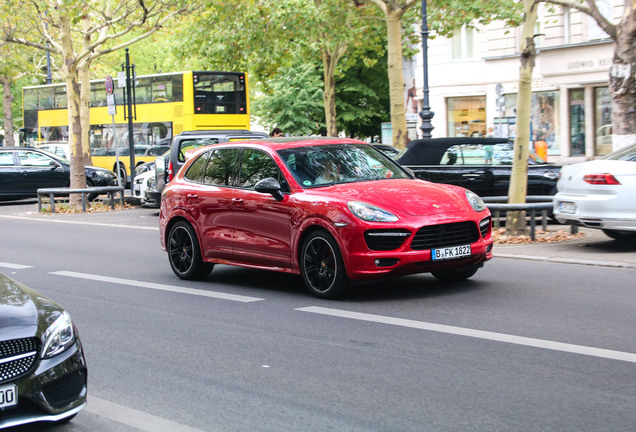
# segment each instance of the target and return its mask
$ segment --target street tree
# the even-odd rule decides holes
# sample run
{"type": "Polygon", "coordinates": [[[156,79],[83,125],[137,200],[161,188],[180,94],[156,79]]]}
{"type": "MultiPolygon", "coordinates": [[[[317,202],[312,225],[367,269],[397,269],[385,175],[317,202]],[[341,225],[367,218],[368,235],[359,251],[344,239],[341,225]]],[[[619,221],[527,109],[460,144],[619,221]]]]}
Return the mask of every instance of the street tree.
{"type": "MultiPolygon", "coordinates": [[[[71,149],[71,188],[81,188],[86,186],[83,165],[90,161],[89,138],[90,66],[96,58],[132,45],[158,31],[174,16],[190,12],[193,8],[184,0],[122,0],[118,1],[78,0],[57,1],[53,0],[4,0],[3,15],[25,17],[19,21],[6,20],[3,25],[3,39],[8,42],[20,44],[59,56],[67,89],[68,107],[69,140],[71,149]]],[[[79,197],[73,196],[71,205],[79,204],[79,197]]]]}
{"type": "Polygon", "coordinates": [[[11,146],[16,145],[14,135],[15,130],[14,119],[14,84],[23,77],[38,75],[45,75],[41,72],[45,62],[45,56],[32,49],[5,42],[0,42],[0,82],[2,86],[3,102],[3,127],[5,132],[4,143],[7,146],[11,146]]]}
{"type": "Polygon", "coordinates": [[[261,124],[270,130],[274,127],[280,127],[287,135],[317,135],[324,126],[323,84],[319,73],[314,65],[308,63],[284,68],[275,78],[271,79],[269,84],[271,93],[261,95],[253,101],[253,113],[261,119],[261,124]]]}
{"type": "MultiPolygon", "coordinates": [[[[525,203],[527,192],[527,178],[529,151],[531,107],[532,93],[532,75],[535,64],[536,55],[535,36],[534,32],[537,19],[537,4],[532,0],[524,0],[524,20],[522,26],[520,46],[520,57],[519,84],[516,121],[517,127],[514,142],[514,155],[508,197],[508,203],[525,203]]],[[[526,224],[525,211],[515,211],[506,213],[506,232],[510,235],[525,234],[527,229],[526,224]]]]}
{"type": "Polygon", "coordinates": [[[262,87],[266,93],[271,93],[267,81],[293,64],[314,64],[316,60],[321,61],[323,74],[324,121],[327,135],[337,135],[336,86],[338,75],[344,72],[352,60],[361,55],[370,47],[382,51],[382,32],[378,30],[380,18],[374,11],[349,8],[349,0],[238,0],[235,4],[213,5],[189,22],[191,26],[184,30],[183,42],[178,48],[182,53],[206,59],[207,67],[248,70],[252,78],[261,82],[262,87]]]}
{"type": "Polygon", "coordinates": [[[518,3],[514,0],[405,0],[401,1],[391,0],[351,0],[356,7],[362,4],[368,4],[373,5],[380,9],[384,15],[386,23],[388,73],[393,144],[397,148],[405,148],[407,141],[407,128],[405,112],[404,89],[404,83],[402,70],[403,48],[402,36],[404,31],[402,19],[409,9],[414,9],[426,1],[428,21],[431,28],[436,35],[448,36],[465,25],[487,24],[495,19],[501,20],[511,25],[516,25],[520,19],[518,3]]]}
{"type": "Polygon", "coordinates": [[[613,42],[614,46],[614,55],[612,64],[609,71],[609,89],[613,99],[612,109],[613,149],[616,150],[632,144],[636,144],[636,87],[636,3],[632,0],[624,0],[623,12],[619,21],[614,23],[599,10],[596,0],[535,0],[535,3],[544,3],[563,6],[580,11],[593,18],[602,30],[606,32],[613,42]]]}

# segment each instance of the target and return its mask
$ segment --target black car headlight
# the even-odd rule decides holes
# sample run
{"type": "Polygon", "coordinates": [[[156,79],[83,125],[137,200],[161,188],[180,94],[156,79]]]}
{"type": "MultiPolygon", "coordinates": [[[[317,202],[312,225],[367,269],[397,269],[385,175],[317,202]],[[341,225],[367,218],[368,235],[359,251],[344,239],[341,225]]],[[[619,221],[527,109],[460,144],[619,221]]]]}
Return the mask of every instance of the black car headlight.
{"type": "Polygon", "coordinates": [[[76,338],[75,330],[69,314],[64,311],[60,315],[55,321],[44,333],[42,337],[42,354],[42,358],[47,359],[55,356],[66,350],[68,348],[75,342],[76,338]]]}
{"type": "Polygon", "coordinates": [[[482,199],[476,194],[468,190],[465,191],[465,192],[467,200],[468,200],[471,206],[475,211],[480,212],[485,210],[486,206],[482,199]]]}

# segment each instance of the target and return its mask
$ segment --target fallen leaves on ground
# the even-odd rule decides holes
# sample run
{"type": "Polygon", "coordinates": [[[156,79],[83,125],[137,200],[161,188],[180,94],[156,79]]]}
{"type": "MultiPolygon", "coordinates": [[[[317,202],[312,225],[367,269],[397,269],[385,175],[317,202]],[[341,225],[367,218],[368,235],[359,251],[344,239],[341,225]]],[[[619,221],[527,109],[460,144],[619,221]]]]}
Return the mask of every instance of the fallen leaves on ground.
{"type": "Polygon", "coordinates": [[[533,241],[529,235],[506,235],[506,231],[504,227],[497,229],[493,229],[493,239],[495,244],[520,244],[540,242],[555,242],[566,241],[584,237],[584,233],[580,232],[576,234],[572,234],[567,231],[562,230],[552,231],[536,230],[535,235],[535,240],[533,241]]]}

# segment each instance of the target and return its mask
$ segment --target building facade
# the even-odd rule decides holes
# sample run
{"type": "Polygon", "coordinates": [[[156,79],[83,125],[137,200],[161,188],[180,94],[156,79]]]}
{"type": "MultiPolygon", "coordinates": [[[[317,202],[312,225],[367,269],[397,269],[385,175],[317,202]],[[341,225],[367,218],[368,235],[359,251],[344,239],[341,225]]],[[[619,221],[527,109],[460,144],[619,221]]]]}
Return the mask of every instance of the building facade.
{"type": "MultiPolygon", "coordinates": [[[[556,7],[550,9],[543,7],[540,12],[536,33],[537,57],[533,73],[531,133],[532,142],[542,140],[548,144],[548,160],[558,162],[575,162],[601,156],[612,151],[611,96],[608,90],[609,71],[613,55],[613,43],[591,18],[580,12],[566,8],[556,7]]],[[[474,136],[497,136],[514,138],[516,127],[516,109],[520,62],[519,49],[520,28],[508,29],[501,23],[494,23],[484,28],[463,28],[451,38],[436,38],[428,40],[430,105],[435,114],[433,118],[433,137],[474,136]]],[[[421,101],[423,77],[421,56],[413,61],[405,63],[405,93],[407,114],[421,110],[421,101]],[[409,97],[413,80],[417,89],[416,106],[409,97]]],[[[603,13],[610,19],[620,18],[622,7],[618,0],[601,0],[603,13]]]]}

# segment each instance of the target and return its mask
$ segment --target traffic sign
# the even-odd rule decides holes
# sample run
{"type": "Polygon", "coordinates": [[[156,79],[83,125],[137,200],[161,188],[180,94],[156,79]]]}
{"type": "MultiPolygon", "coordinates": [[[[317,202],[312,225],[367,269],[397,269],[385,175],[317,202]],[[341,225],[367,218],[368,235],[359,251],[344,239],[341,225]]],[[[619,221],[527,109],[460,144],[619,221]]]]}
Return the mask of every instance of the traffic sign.
{"type": "Polygon", "coordinates": [[[105,89],[108,95],[109,94],[113,94],[114,89],[114,85],[113,80],[111,76],[107,76],[105,80],[105,89]]]}

